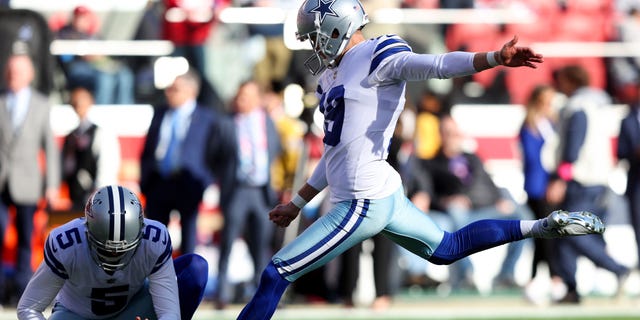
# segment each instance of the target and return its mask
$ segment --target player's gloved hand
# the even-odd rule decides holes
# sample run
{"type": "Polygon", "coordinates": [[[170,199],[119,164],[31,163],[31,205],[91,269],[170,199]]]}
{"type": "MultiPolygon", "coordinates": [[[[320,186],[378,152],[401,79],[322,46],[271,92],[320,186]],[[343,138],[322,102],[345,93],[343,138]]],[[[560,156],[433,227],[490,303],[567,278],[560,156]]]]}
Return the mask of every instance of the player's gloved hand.
{"type": "Polygon", "coordinates": [[[499,57],[501,61],[498,61],[500,64],[509,67],[517,67],[526,66],[532,68],[537,68],[536,63],[543,63],[543,56],[534,52],[531,48],[525,47],[519,47],[515,45],[518,41],[518,36],[516,35],[508,42],[504,44],[500,51],[499,57]]]}
{"type": "Polygon", "coordinates": [[[291,202],[284,204],[279,204],[273,209],[269,212],[269,218],[272,222],[281,227],[286,227],[298,216],[300,209],[291,202]]]}

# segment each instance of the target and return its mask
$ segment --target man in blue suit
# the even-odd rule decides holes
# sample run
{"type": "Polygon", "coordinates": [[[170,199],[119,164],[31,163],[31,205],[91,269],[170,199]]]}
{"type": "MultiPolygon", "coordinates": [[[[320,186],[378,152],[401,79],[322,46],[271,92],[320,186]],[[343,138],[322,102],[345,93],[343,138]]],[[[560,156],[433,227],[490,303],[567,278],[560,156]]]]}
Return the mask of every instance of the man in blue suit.
{"type": "Polygon", "coordinates": [[[205,162],[206,145],[210,130],[220,117],[212,108],[198,104],[196,100],[200,85],[200,79],[195,72],[189,71],[177,77],[171,85],[165,89],[166,104],[155,108],[141,157],[141,167],[140,188],[146,199],[146,217],[168,224],[170,219],[170,211],[177,210],[180,214],[181,232],[182,238],[180,249],[180,254],[193,253],[196,243],[196,226],[198,211],[204,191],[213,181],[212,175],[205,162]]]}
{"type": "Polygon", "coordinates": [[[629,112],[621,122],[618,139],[617,152],[618,159],[628,161],[627,183],[625,195],[628,198],[630,210],[630,218],[631,224],[635,232],[636,242],[638,249],[638,257],[640,257],[640,103],[637,102],[631,106],[629,112]]]}
{"type": "Polygon", "coordinates": [[[218,280],[216,294],[216,308],[223,309],[232,297],[227,273],[232,245],[235,239],[243,235],[252,256],[255,278],[251,285],[257,286],[261,271],[269,262],[273,232],[273,226],[268,217],[269,210],[278,201],[275,191],[271,186],[270,166],[281,151],[280,137],[271,118],[264,108],[262,91],[257,82],[248,81],[241,84],[233,101],[232,119],[214,128],[209,144],[210,165],[220,185],[220,205],[224,219],[224,226],[221,232],[220,245],[220,257],[218,269],[218,280]]]}

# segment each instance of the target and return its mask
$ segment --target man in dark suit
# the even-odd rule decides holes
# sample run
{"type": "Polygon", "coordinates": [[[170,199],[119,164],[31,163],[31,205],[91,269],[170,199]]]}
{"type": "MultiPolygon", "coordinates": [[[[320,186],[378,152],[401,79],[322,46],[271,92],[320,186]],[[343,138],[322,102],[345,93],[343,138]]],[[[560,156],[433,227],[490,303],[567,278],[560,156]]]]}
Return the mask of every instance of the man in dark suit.
{"type": "Polygon", "coordinates": [[[638,257],[640,257],[640,104],[638,102],[631,106],[629,112],[621,122],[618,139],[617,152],[618,159],[627,161],[628,169],[626,190],[625,194],[629,201],[630,217],[631,225],[635,232],[636,242],[638,249],[638,257]]]}
{"type": "Polygon", "coordinates": [[[273,226],[270,222],[267,214],[272,206],[277,202],[276,194],[271,185],[270,168],[274,160],[281,152],[280,137],[271,118],[265,109],[261,89],[255,81],[249,81],[240,85],[233,103],[233,121],[224,133],[217,129],[218,138],[225,135],[225,139],[212,139],[210,144],[211,166],[220,184],[220,205],[224,219],[224,226],[221,233],[216,308],[221,309],[230,301],[230,287],[227,273],[232,245],[235,239],[244,234],[254,263],[254,280],[252,285],[257,285],[261,271],[267,265],[271,253],[271,243],[273,232],[273,226]]]}
{"type": "Polygon", "coordinates": [[[196,226],[199,207],[204,191],[213,181],[212,176],[205,162],[205,151],[210,129],[217,115],[211,107],[199,105],[196,101],[201,81],[196,73],[191,70],[175,78],[172,84],[165,89],[166,104],[155,108],[153,117],[148,131],[140,161],[141,165],[140,188],[146,199],[146,217],[169,224],[171,210],[180,212],[181,236],[180,254],[193,253],[196,245],[196,226]]]}
{"type": "Polygon", "coordinates": [[[9,222],[9,207],[14,207],[16,212],[15,225],[17,229],[18,243],[15,272],[12,283],[5,284],[4,275],[0,271],[0,298],[6,288],[15,288],[15,290],[9,290],[7,299],[19,297],[31,277],[31,239],[34,225],[33,220],[37,205],[45,189],[47,200],[55,200],[60,181],[59,151],[55,143],[50,124],[50,107],[47,97],[31,87],[35,73],[33,64],[28,55],[17,54],[9,57],[5,69],[6,89],[0,96],[0,251],[4,244],[5,232],[9,222]],[[46,162],[46,176],[40,166],[39,154],[44,151],[46,162]]]}

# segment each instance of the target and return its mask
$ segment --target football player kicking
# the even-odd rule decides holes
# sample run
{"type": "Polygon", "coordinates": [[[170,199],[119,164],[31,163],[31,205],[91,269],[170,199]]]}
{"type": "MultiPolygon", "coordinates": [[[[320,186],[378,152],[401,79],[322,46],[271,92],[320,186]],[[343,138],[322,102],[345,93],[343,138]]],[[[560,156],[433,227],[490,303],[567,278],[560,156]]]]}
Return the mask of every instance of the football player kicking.
{"type": "Polygon", "coordinates": [[[290,202],[276,206],[268,215],[277,226],[286,227],[298,214],[300,209],[323,189],[328,186],[333,207],[295,239],[277,252],[263,272],[257,291],[237,319],[270,319],[288,285],[304,274],[326,263],[357,243],[381,232],[403,247],[435,264],[448,264],[473,253],[506,243],[532,237],[550,238],[604,232],[604,226],[596,216],[586,212],[555,211],[542,220],[483,220],[472,223],[455,232],[445,232],[405,197],[400,176],[386,161],[391,137],[404,104],[406,81],[420,81],[432,78],[448,78],[468,75],[498,66],[536,68],[536,64],[544,62],[542,56],[525,47],[516,47],[516,36],[498,51],[473,53],[455,52],[435,55],[413,53],[408,44],[398,36],[388,35],[366,40],[361,31],[369,20],[358,0],[306,0],[297,15],[297,36],[299,40],[311,42],[314,54],[304,63],[312,73],[320,75],[316,93],[319,100],[319,109],[324,115],[324,153],[315,171],[290,202]]]}
{"type": "Polygon", "coordinates": [[[172,261],[172,244],[166,226],[156,221],[144,218],[141,203],[134,193],[122,186],[109,186],[98,189],[88,200],[84,217],[75,219],[51,231],[44,245],[44,259],[32,277],[18,303],[17,312],[18,319],[45,319],[43,311],[55,300],[49,319],[62,320],[97,319],[191,319],[203,296],[208,274],[208,265],[205,259],[196,254],[185,254],[172,261]]]}

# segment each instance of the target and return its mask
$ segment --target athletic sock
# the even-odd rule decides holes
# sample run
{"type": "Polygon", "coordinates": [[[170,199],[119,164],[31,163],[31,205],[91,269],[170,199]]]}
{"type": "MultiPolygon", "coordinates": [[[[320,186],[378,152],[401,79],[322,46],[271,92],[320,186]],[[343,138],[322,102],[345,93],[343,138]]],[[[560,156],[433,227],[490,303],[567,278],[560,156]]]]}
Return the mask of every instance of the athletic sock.
{"type": "Polygon", "coordinates": [[[520,221],[520,227],[523,237],[526,238],[536,237],[536,235],[539,235],[540,221],[541,220],[524,220],[520,221]]]}
{"type": "Polygon", "coordinates": [[[290,283],[278,273],[274,264],[270,262],[263,272],[261,276],[260,282],[257,290],[250,302],[243,309],[237,319],[238,320],[268,320],[273,315],[284,292],[290,283]]]}
{"type": "Polygon", "coordinates": [[[433,263],[438,264],[449,264],[477,252],[510,242],[521,240],[523,239],[519,220],[480,220],[472,223],[452,233],[445,232],[443,239],[439,245],[428,260],[433,263]]]}

